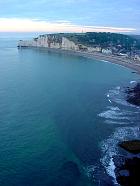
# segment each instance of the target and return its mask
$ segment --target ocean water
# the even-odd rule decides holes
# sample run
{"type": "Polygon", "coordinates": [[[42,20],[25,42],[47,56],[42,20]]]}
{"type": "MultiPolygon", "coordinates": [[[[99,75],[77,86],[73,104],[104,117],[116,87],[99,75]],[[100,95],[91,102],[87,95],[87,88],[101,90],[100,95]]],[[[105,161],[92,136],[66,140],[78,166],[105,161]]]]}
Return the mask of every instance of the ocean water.
{"type": "Polygon", "coordinates": [[[119,154],[117,143],[122,140],[129,139],[140,138],[140,108],[129,104],[125,101],[124,88],[140,80],[140,75],[135,74],[130,70],[120,66],[105,62],[76,56],[48,51],[45,49],[22,49],[18,50],[16,46],[19,38],[0,37],[0,186],[74,186],[117,185],[114,172],[113,156],[119,154]]]}

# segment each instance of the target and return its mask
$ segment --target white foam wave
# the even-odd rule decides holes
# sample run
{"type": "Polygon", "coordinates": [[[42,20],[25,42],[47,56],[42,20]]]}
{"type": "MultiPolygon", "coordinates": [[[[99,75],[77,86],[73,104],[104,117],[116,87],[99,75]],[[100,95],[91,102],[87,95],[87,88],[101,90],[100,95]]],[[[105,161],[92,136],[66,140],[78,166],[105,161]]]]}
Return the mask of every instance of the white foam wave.
{"type": "Polygon", "coordinates": [[[120,108],[118,107],[109,106],[106,108],[108,108],[115,111],[120,111],[120,108]]]}
{"type": "Polygon", "coordinates": [[[130,81],[130,84],[134,84],[138,82],[136,81],[130,81]]]}
{"type": "MultiPolygon", "coordinates": [[[[110,90],[107,95],[109,102],[113,104],[111,106],[107,106],[106,110],[97,115],[100,117],[105,118],[105,123],[115,125],[118,127],[118,128],[116,128],[114,133],[107,139],[103,141],[102,141],[101,145],[102,157],[100,160],[102,164],[105,168],[106,169],[106,173],[113,178],[114,185],[118,185],[115,174],[115,165],[113,159],[113,157],[119,154],[118,145],[119,142],[121,141],[135,139],[139,139],[140,137],[140,127],[136,126],[136,124],[140,119],[140,112],[139,108],[140,108],[130,104],[125,100],[125,95],[126,97],[124,90],[119,86],[114,89],[110,90]],[[133,127],[133,124],[135,124],[135,127],[133,127]],[[119,127],[117,125],[122,125],[119,127]]],[[[131,81],[132,85],[135,81],[131,81]]]]}
{"type": "Polygon", "coordinates": [[[116,89],[119,90],[122,88],[119,86],[117,86],[116,89]]]}
{"type": "Polygon", "coordinates": [[[109,94],[110,96],[116,94],[114,95],[120,94],[120,89],[121,91],[120,87],[116,87],[115,89],[109,90],[109,94]]]}
{"type": "MultiPolygon", "coordinates": [[[[116,103],[120,105],[132,107],[138,108],[140,108],[127,102],[125,99],[126,96],[123,90],[120,86],[118,86],[113,89],[111,91],[110,89],[107,95],[107,97],[110,99],[108,101],[111,103],[116,103]]],[[[132,82],[134,82],[133,80],[132,82]]]]}
{"type": "Polygon", "coordinates": [[[128,124],[128,122],[126,122],[129,121],[129,124],[131,124],[138,119],[139,113],[140,112],[134,111],[134,112],[130,110],[121,109],[118,107],[108,106],[107,109],[109,109],[103,112],[98,115],[99,116],[108,120],[105,120],[105,123],[114,124],[128,124]],[[119,120],[123,120],[123,121],[121,121],[119,120]],[[127,121],[125,121],[124,120],[128,120],[127,121]]]}
{"type": "MultiPolygon", "coordinates": [[[[101,142],[101,145],[102,157],[100,160],[102,164],[105,168],[106,169],[106,173],[113,178],[114,185],[118,185],[115,174],[115,165],[113,159],[113,157],[118,155],[119,154],[118,147],[118,143],[121,141],[135,139],[139,139],[140,137],[140,127],[136,126],[136,123],[139,123],[140,117],[140,112],[139,107],[137,107],[128,103],[125,99],[126,95],[125,96],[125,91],[119,86],[109,91],[106,95],[108,99],[108,101],[113,104],[111,106],[107,106],[105,111],[104,111],[97,115],[105,119],[104,123],[115,125],[119,128],[116,128],[114,133],[107,139],[101,142]],[[135,127],[132,126],[135,124],[135,127]],[[120,126],[120,127],[117,126],[121,125],[120,126]]],[[[131,80],[131,84],[135,83],[131,80]]]]}
{"type": "Polygon", "coordinates": [[[89,165],[91,166],[84,167],[84,171],[88,178],[89,177],[90,178],[94,176],[94,174],[92,173],[94,173],[96,168],[98,167],[94,165],[89,165]]]}
{"type": "Polygon", "coordinates": [[[106,125],[107,124],[120,125],[127,125],[129,123],[125,122],[118,121],[110,120],[105,120],[106,125]]]}
{"type": "Polygon", "coordinates": [[[123,115],[124,114],[115,110],[108,110],[106,111],[105,111],[99,114],[100,117],[108,119],[122,120],[129,120],[129,118],[123,115]]]}
{"type": "Polygon", "coordinates": [[[121,141],[133,139],[136,139],[140,137],[140,128],[138,127],[124,127],[122,128],[117,128],[113,135],[111,135],[108,139],[103,141],[101,144],[101,148],[103,155],[102,159],[101,157],[101,162],[105,168],[108,175],[112,177],[114,181],[114,184],[117,184],[116,178],[114,170],[115,170],[115,166],[113,161],[113,157],[118,154],[118,146],[117,144],[121,141]]]}
{"type": "MultiPolygon", "coordinates": [[[[114,178],[116,178],[115,173],[115,165],[113,159],[114,158],[111,158],[109,164],[109,168],[107,168],[107,171],[110,176],[114,178]]],[[[116,179],[114,183],[117,184],[117,183],[116,179]]]]}
{"type": "Polygon", "coordinates": [[[111,90],[109,90],[109,93],[107,95],[109,96],[109,100],[112,102],[122,105],[128,106],[130,104],[126,102],[128,101],[125,100],[123,91],[121,90],[121,86],[120,88],[119,86],[111,90]]]}

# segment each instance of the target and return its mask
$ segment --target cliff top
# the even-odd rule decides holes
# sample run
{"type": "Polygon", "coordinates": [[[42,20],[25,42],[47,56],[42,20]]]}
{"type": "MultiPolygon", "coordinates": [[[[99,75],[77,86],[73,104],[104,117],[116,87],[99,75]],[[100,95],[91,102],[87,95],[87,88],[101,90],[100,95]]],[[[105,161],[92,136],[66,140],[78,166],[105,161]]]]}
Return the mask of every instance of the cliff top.
{"type": "Polygon", "coordinates": [[[140,40],[131,36],[126,35],[122,34],[111,33],[99,32],[100,33],[94,32],[88,32],[86,33],[66,33],[50,34],[40,35],[39,37],[49,36],[51,37],[53,36],[54,38],[59,40],[63,38],[61,37],[65,37],[67,38],[71,41],[75,42],[77,44],[82,44],[84,45],[93,47],[94,46],[108,47],[119,46],[124,48],[128,50],[129,50],[133,49],[131,48],[140,49],[140,40]]]}

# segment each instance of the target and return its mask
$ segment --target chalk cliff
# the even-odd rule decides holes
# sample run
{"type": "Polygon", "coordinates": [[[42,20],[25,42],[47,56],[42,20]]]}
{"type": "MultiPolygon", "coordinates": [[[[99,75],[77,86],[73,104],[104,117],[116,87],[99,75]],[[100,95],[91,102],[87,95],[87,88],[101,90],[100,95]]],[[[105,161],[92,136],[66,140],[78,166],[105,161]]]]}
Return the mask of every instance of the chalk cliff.
{"type": "Polygon", "coordinates": [[[41,35],[38,37],[31,40],[27,40],[27,41],[20,40],[18,44],[18,47],[42,47],[58,49],[68,50],[79,51],[87,51],[92,52],[97,51],[97,52],[101,51],[101,48],[99,47],[92,47],[86,46],[82,44],[72,41],[70,37],[66,37],[66,35],[62,34],[44,34],[46,35],[41,35]]]}
{"type": "Polygon", "coordinates": [[[138,54],[135,57],[136,60],[139,60],[140,42],[139,40],[137,40],[130,36],[121,34],[109,33],[103,33],[89,32],[85,33],[66,33],[48,34],[40,35],[40,36],[29,41],[19,41],[18,47],[42,47],[59,49],[70,50],[78,51],[95,52],[101,52],[106,55],[117,54],[117,55],[121,53],[122,54],[126,56],[128,55],[133,57],[134,54],[138,54]]]}
{"type": "Polygon", "coordinates": [[[41,35],[37,38],[35,38],[32,40],[25,40],[27,41],[20,40],[18,44],[19,47],[39,47],[54,48],[58,49],[73,50],[79,50],[78,44],[77,46],[73,41],[71,41],[67,38],[60,35],[54,34],[49,34],[47,35],[41,35]]]}

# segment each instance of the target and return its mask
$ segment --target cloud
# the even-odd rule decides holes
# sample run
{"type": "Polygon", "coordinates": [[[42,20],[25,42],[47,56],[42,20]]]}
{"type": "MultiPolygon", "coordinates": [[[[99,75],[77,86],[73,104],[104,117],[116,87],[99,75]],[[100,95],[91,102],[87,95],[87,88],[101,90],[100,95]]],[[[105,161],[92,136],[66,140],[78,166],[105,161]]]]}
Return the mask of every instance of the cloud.
{"type": "Polygon", "coordinates": [[[13,18],[0,18],[0,23],[1,27],[0,28],[0,32],[83,32],[119,32],[117,33],[124,32],[132,32],[137,30],[133,28],[128,28],[110,27],[100,26],[82,25],[74,24],[68,21],[64,20],[53,21],[51,22],[43,20],[44,21],[37,19],[31,19],[13,18]]]}
{"type": "Polygon", "coordinates": [[[118,1],[110,0],[21,0],[23,1],[17,0],[0,0],[0,18],[13,18],[13,17],[21,19],[23,18],[30,19],[36,19],[38,18],[47,22],[52,23],[53,20],[69,20],[73,23],[77,25],[93,25],[109,26],[113,26],[116,28],[120,27],[121,28],[136,28],[139,33],[140,27],[140,23],[139,19],[140,15],[140,0],[116,0],[118,1]]]}

